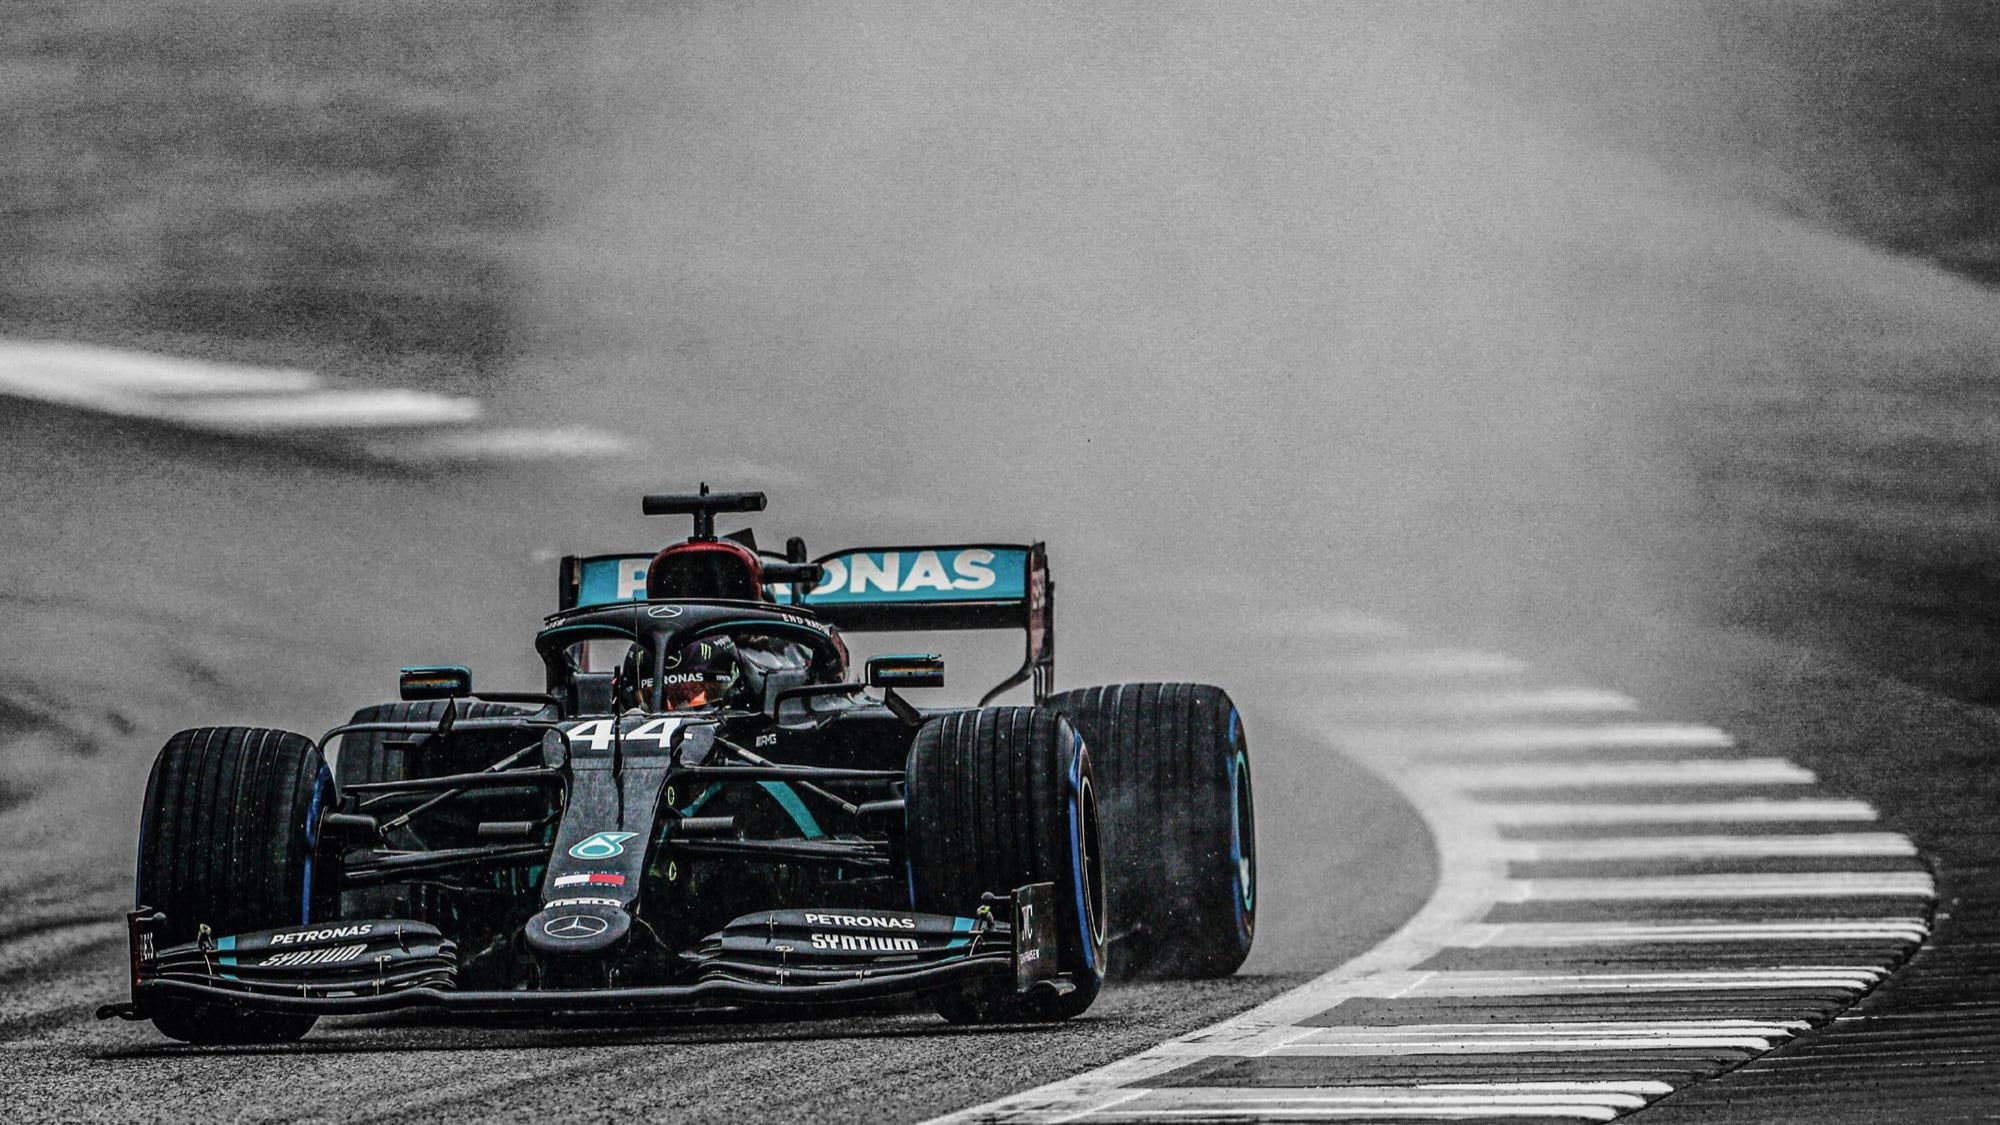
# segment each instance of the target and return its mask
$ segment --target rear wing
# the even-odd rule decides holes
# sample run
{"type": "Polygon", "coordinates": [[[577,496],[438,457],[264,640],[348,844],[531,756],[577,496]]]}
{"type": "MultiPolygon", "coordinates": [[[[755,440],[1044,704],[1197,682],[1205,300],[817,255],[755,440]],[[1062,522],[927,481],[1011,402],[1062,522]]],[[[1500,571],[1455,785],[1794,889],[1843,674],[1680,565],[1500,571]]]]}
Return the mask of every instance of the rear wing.
{"type": "MultiPolygon", "coordinates": [[[[765,590],[777,604],[803,606],[823,621],[853,632],[926,631],[1019,628],[1027,635],[1023,667],[981,699],[981,704],[1030,679],[1038,702],[1053,688],[1053,588],[1044,544],[987,544],[856,548],[833,553],[814,560],[824,571],[821,581],[808,590],[785,583],[768,583],[765,590]]],[[[559,605],[562,611],[646,599],[646,573],[653,555],[566,556],[561,563],[559,605]]]]}

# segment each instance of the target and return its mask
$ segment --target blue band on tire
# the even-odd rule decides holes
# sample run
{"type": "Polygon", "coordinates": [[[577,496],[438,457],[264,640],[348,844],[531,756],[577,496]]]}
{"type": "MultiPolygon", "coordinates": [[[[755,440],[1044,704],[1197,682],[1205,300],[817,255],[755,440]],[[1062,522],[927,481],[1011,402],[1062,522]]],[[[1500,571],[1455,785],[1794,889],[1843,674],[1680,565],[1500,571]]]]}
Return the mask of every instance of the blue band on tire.
{"type": "Polygon", "coordinates": [[[1228,768],[1231,824],[1230,857],[1232,865],[1232,882],[1235,892],[1232,896],[1232,904],[1239,933],[1247,937],[1251,930],[1250,914],[1255,904],[1255,891],[1251,877],[1246,878],[1243,836],[1245,828],[1241,815],[1243,805],[1241,787],[1245,784],[1248,771],[1247,755],[1238,747],[1239,713],[1232,707],[1229,717],[1227,743],[1231,751],[1228,768]]]}
{"type": "Polygon", "coordinates": [[[304,827],[307,848],[303,868],[300,925],[312,923],[311,911],[314,863],[314,857],[317,849],[319,833],[319,811],[324,790],[330,778],[329,770],[323,765],[316,776],[304,827]]]}
{"type": "Polygon", "coordinates": [[[1068,796],[1071,854],[1078,921],[1085,955],[1085,969],[1095,972],[1097,968],[1096,944],[1091,927],[1085,892],[1085,876],[1081,846],[1081,809],[1080,805],[1081,771],[1084,745],[1082,735],[1072,728],[1074,750],[1070,775],[1070,791],[1068,796]]]}

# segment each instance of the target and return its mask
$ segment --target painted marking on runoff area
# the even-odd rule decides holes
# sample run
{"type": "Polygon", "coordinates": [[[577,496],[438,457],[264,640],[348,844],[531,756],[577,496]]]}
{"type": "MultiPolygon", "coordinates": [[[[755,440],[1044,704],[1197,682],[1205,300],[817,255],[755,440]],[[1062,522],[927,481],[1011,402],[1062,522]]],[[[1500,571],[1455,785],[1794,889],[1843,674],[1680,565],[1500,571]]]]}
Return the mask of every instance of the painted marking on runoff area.
{"type": "Polygon", "coordinates": [[[623,449],[625,443],[610,435],[578,428],[547,431],[477,427],[485,408],[475,399],[396,387],[339,386],[313,372],[212,362],[70,343],[0,340],[0,396],[220,435],[274,439],[345,437],[362,439],[361,452],[390,459],[451,460],[570,456],[623,449]],[[395,443],[369,443],[368,435],[398,433],[395,443]]]}
{"type": "Polygon", "coordinates": [[[1526,672],[1528,664],[1511,656],[1479,650],[1458,648],[1416,649],[1388,650],[1360,655],[1337,658],[1319,667],[1320,671],[1333,674],[1362,676],[1455,675],[1477,676],[1526,672]]]}
{"type": "Polygon", "coordinates": [[[1477,924],[1466,926],[1453,946],[1464,948],[1485,948],[1501,946],[1548,947],[1571,945],[1652,944],[1679,942],[1713,944],[1733,942],[1862,942],[1871,941],[1918,942],[1928,930],[1922,918],[1908,917],[1881,921],[1783,922],[1651,924],[1645,923],[1543,923],[1477,924]]]}
{"type": "Polygon", "coordinates": [[[1379,973],[1349,987],[1349,996],[1400,998],[1455,996],[1517,996],[1667,990],[1683,991],[1841,987],[1850,984],[1866,985],[1880,978],[1881,971],[1863,967],[1830,967],[1822,969],[1631,973],[1590,972],[1561,974],[1522,972],[1434,972],[1379,973]]]}
{"type": "Polygon", "coordinates": [[[0,341],[0,393],[91,411],[220,432],[259,433],[280,430],[456,425],[478,420],[482,409],[475,400],[396,388],[335,389],[311,372],[207,362],[65,343],[0,341]]]}
{"type": "Polygon", "coordinates": [[[1516,728],[1498,725],[1462,730],[1409,728],[1380,732],[1377,737],[1385,742],[1402,744],[1401,749],[1434,754],[1471,753],[1518,754],[1527,751],[1581,750],[1598,752],[1645,751],[1676,748],[1727,749],[1736,746],[1733,737],[1715,727],[1699,724],[1619,723],[1576,726],[1533,726],[1516,728]]]}
{"type": "Polygon", "coordinates": [[[1678,857],[1868,856],[1883,857],[1912,857],[1918,854],[1912,841],[1895,833],[1852,833],[1828,832],[1808,835],[1730,836],[1711,835],[1626,837],[1548,841],[1505,841],[1499,846],[1506,858],[1526,860],[1569,860],[1573,861],[1678,857]]]}
{"type": "Polygon", "coordinates": [[[1558,803],[1495,805],[1486,811],[1492,821],[1503,826],[1603,825],[1690,822],[1743,823],[1769,823],[1802,821],[1873,822],[1878,814],[1867,803],[1849,799],[1795,799],[1745,798],[1736,800],[1682,803],[1597,805],[1558,803]]]}
{"type": "Polygon", "coordinates": [[[1445,776],[1468,788],[1513,788],[1542,789],[1565,786],[1679,786],[1781,784],[1811,784],[1817,779],[1811,772],[1781,758],[1752,758],[1737,760],[1699,759],[1658,762],[1639,761],[1443,766],[1429,772],[1445,776]]]}
{"type": "Polygon", "coordinates": [[[1330,707],[1344,719],[1378,716],[1392,722],[1407,723],[1412,717],[1477,719],[1524,715],[1545,716],[1570,713],[1595,714],[1638,711],[1639,702],[1622,693],[1585,688],[1552,688],[1535,690],[1440,693],[1368,697],[1352,700],[1329,701],[1330,707]]]}
{"type": "Polygon", "coordinates": [[[1349,612],[1326,612],[1284,617],[1266,622],[1265,628],[1270,635],[1277,638],[1305,638],[1396,639],[1408,636],[1409,629],[1400,623],[1368,614],[1349,612]]]}
{"type": "Polygon", "coordinates": [[[1383,630],[1373,651],[1309,664],[1341,698],[1329,742],[1390,779],[1423,814],[1440,852],[1439,885],[1426,906],[1389,940],[1331,972],[1244,1014],[1080,1076],[951,1115],[942,1121],[1351,1120],[1468,1121],[1487,1119],[1612,1120],[1688,1084],[1739,1065],[1829,1021],[1881,981],[1927,937],[1936,886],[1909,838],[1876,828],[1869,804],[1821,791],[1814,773],[1769,753],[1739,752],[1729,733],[1703,724],[1635,721],[1630,697],[1586,687],[1535,685],[1524,663],[1487,651],[1420,646],[1383,630]]]}
{"type": "Polygon", "coordinates": [[[1933,898],[1936,889],[1928,872],[1868,872],[1846,873],[1793,872],[1719,875],[1665,875],[1636,878],[1550,879],[1511,881],[1501,886],[1501,901],[1550,900],[1580,900],[1778,898],[1899,897],[1933,898]]]}

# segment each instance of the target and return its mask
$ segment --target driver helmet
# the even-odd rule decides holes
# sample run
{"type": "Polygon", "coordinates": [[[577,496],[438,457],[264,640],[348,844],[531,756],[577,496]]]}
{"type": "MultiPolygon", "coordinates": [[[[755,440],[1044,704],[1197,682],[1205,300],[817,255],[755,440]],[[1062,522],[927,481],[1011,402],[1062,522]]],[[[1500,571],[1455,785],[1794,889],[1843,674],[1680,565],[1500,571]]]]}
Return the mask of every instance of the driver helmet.
{"type": "MultiPolygon", "coordinates": [[[[662,687],[662,706],[667,710],[685,710],[717,705],[727,699],[737,685],[741,672],[734,645],[725,637],[692,642],[668,654],[659,671],[662,687]]],[[[625,682],[631,685],[632,703],[641,708],[651,707],[655,677],[646,674],[645,651],[636,647],[627,658],[625,682]]]]}

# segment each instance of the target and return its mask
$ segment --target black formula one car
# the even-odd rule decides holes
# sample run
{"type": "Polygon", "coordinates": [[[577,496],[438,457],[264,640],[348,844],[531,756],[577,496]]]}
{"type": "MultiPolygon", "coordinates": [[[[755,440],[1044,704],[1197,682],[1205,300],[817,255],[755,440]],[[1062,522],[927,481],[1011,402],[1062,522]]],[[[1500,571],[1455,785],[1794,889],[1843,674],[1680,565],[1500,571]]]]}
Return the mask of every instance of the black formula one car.
{"type": "Polygon", "coordinates": [[[543,692],[475,692],[463,667],[405,668],[398,703],[366,707],[318,740],[270,728],[193,728],[174,735],[152,768],[140,832],[136,908],[129,916],[132,999],[98,1014],[150,1020],[169,1037],[196,1043],[265,1043],[299,1038],[323,1015],[429,1008],[466,1012],[628,1012],[756,1005],[798,1006],[923,996],[950,1021],[1061,1020],[1087,1009],[1113,963],[1122,975],[1230,974],[1247,956],[1255,927],[1253,806],[1243,723],[1223,690],[1192,684],[1130,684],[1053,694],[1053,589],[1042,544],[853,549],[810,561],[797,538],[782,556],[758,552],[748,531],[716,537],[716,514],[763,510],[762,493],[709,493],[646,497],[646,513],[693,515],[694,536],[655,554],[564,558],[558,608],[534,638],[547,675],[543,692]],[[896,690],[943,684],[939,656],[877,656],[855,683],[841,631],[1024,628],[1026,661],[974,708],[917,709],[896,690]],[[987,705],[1027,683],[1034,706],[987,705]]]}

